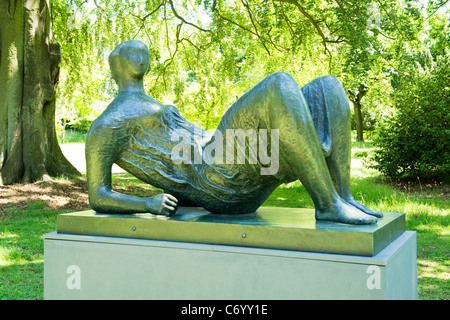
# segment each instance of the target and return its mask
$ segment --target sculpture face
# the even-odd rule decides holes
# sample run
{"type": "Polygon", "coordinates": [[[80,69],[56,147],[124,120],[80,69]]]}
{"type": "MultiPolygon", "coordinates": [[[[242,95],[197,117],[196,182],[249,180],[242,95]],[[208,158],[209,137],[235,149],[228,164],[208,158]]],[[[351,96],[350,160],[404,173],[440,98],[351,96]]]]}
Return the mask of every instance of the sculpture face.
{"type": "Polygon", "coordinates": [[[150,61],[150,54],[146,45],[139,41],[135,40],[129,40],[121,44],[110,54],[109,59],[110,66],[112,75],[116,82],[119,82],[124,79],[140,79],[149,71],[150,61]]]}

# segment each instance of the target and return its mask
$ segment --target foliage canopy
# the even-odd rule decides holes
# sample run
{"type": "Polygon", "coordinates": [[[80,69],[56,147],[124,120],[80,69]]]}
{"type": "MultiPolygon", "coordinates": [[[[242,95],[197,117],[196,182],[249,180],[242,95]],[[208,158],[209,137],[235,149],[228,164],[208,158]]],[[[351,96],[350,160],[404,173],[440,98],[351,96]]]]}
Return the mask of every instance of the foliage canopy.
{"type": "MultiPolygon", "coordinates": [[[[207,129],[214,128],[227,108],[240,96],[268,74],[277,71],[287,71],[302,85],[319,76],[332,73],[341,80],[350,97],[358,97],[366,119],[378,120],[400,108],[403,100],[410,96],[408,83],[421,80],[413,75],[417,63],[427,66],[435,62],[438,56],[448,55],[449,40],[448,1],[382,0],[321,0],[317,1],[285,0],[151,0],[142,1],[126,0],[53,0],[51,4],[54,31],[62,48],[63,60],[58,96],[59,113],[57,118],[71,120],[98,116],[117,93],[117,89],[109,73],[108,54],[121,42],[132,38],[142,40],[150,47],[152,68],[145,80],[145,86],[150,95],[164,103],[175,105],[187,119],[207,129]]],[[[399,119],[392,118],[387,122],[380,122],[381,127],[399,119]]],[[[420,95],[424,87],[418,88],[416,94],[420,95]]]]}

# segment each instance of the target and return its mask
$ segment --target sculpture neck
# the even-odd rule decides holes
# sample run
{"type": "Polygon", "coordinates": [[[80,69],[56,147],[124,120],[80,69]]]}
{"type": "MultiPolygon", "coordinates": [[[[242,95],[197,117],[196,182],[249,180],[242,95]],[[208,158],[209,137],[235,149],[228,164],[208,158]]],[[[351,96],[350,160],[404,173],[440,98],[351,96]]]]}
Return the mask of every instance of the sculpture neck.
{"type": "Polygon", "coordinates": [[[141,78],[137,78],[139,79],[125,79],[119,83],[119,93],[130,93],[145,92],[143,84],[143,79],[141,78]]]}

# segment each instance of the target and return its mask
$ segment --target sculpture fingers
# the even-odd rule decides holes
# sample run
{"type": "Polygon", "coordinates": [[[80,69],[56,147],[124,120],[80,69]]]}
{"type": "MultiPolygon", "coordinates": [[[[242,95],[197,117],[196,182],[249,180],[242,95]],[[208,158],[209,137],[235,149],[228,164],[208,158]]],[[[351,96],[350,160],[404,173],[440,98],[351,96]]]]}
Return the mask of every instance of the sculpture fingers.
{"type": "Polygon", "coordinates": [[[166,204],[175,208],[176,208],[178,204],[177,203],[177,202],[167,199],[165,200],[165,204],[166,204]]]}
{"type": "Polygon", "coordinates": [[[163,204],[163,209],[161,213],[162,214],[166,216],[170,216],[174,215],[176,211],[176,207],[168,206],[170,205],[163,204]]]}
{"type": "Polygon", "coordinates": [[[175,203],[176,204],[178,203],[178,199],[175,197],[169,194],[166,194],[167,199],[168,199],[175,203]]]}

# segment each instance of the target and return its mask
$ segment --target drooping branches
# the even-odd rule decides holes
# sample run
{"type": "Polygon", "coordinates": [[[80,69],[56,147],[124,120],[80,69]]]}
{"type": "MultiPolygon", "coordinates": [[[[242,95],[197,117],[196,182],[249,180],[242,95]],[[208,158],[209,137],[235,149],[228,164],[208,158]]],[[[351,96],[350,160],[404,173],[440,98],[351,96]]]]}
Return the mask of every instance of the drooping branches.
{"type": "MultiPolygon", "coordinates": [[[[97,18],[92,33],[88,24],[75,42],[84,42],[85,46],[76,45],[77,50],[97,51],[100,58],[106,56],[119,42],[132,38],[141,39],[149,45],[152,59],[152,71],[146,79],[146,86],[151,94],[179,105],[189,100],[187,91],[196,89],[196,95],[201,96],[203,105],[210,105],[219,89],[227,87],[227,95],[231,96],[231,87],[248,87],[256,78],[260,78],[268,73],[280,70],[297,73],[299,82],[328,73],[337,74],[354,92],[362,83],[371,88],[371,79],[380,76],[380,63],[390,64],[389,56],[393,53],[386,49],[394,42],[400,43],[403,37],[399,30],[413,30],[404,27],[408,12],[415,10],[405,11],[393,0],[380,1],[376,0],[214,0],[148,0],[144,1],[96,0],[94,8],[83,8],[82,4],[80,10],[96,12],[97,18]],[[373,12],[374,5],[378,11],[373,12]]],[[[111,79],[106,79],[109,95],[113,96],[115,86],[111,79]]],[[[67,5],[73,2],[80,3],[84,0],[53,0],[67,5]]],[[[81,72],[81,68],[71,66],[71,73],[81,72]]],[[[198,100],[186,108],[199,108],[198,100]]],[[[105,62],[98,58],[95,63],[100,64],[105,62]]],[[[65,42],[67,38],[64,34],[60,41],[65,42]]],[[[239,88],[233,98],[241,94],[239,88]]],[[[107,75],[107,65],[102,68],[107,75]]],[[[74,56],[81,56],[77,51],[74,56]]],[[[80,65],[89,64],[82,61],[80,65]]]]}
{"type": "Polygon", "coordinates": [[[201,27],[197,25],[187,21],[182,17],[178,14],[175,8],[172,0],[166,0],[169,2],[172,12],[176,18],[180,20],[184,23],[193,27],[199,30],[200,31],[206,32],[210,32],[212,30],[208,30],[201,27]]]}
{"type": "MultiPolygon", "coordinates": [[[[164,7],[165,12],[164,17],[166,19],[170,19],[168,13],[170,12],[174,18],[180,21],[176,28],[180,25],[190,26],[199,32],[206,33],[209,37],[217,39],[217,32],[219,28],[225,25],[230,25],[235,26],[258,39],[260,43],[268,54],[271,54],[270,46],[279,52],[289,51],[289,48],[273,40],[271,33],[272,27],[265,29],[258,20],[258,18],[253,9],[248,1],[241,0],[240,2],[244,9],[243,13],[246,13],[246,24],[241,23],[230,17],[220,9],[219,0],[214,0],[210,10],[210,15],[216,21],[216,25],[209,29],[201,26],[190,21],[181,14],[179,12],[174,4],[173,0],[162,0],[157,7],[142,17],[133,15],[141,21],[141,25],[135,36],[139,34],[144,28],[148,18],[158,12],[161,7],[164,7]]],[[[202,46],[197,45],[185,38],[184,39],[176,37],[173,42],[187,41],[198,49],[202,46]]],[[[178,35],[183,34],[177,31],[178,35]]]]}
{"type": "Polygon", "coordinates": [[[165,1],[162,1],[156,8],[142,17],[136,15],[132,13],[131,13],[132,15],[140,20],[141,20],[141,25],[138,30],[133,37],[134,38],[140,33],[142,29],[145,29],[145,24],[147,19],[157,12],[158,12],[161,7],[165,4],[165,1]]]}
{"type": "MultiPolygon", "coordinates": [[[[298,0],[274,0],[282,3],[288,3],[294,5],[298,10],[309,22],[313,27],[317,34],[321,38],[321,42],[325,52],[329,57],[329,73],[331,73],[332,59],[333,55],[328,46],[329,43],[335,44],[347,41],[340,36],[338,36],[335,38],[331,39],[327,36],[320,25],[319,21],[312,16],[306,9],[306,8],[299,3],[298,0]]],[[[289,25],[289,21],[285,15],[282,16],[285,18],[287,24],[289,25]]],[[[331,34],[335,33],[338,29],[330,33],[331,34]]]]}

